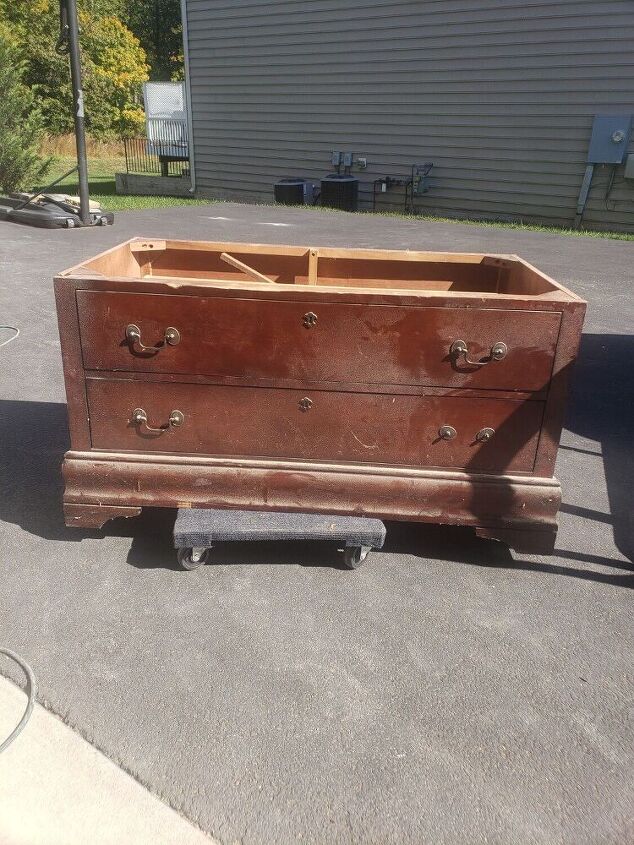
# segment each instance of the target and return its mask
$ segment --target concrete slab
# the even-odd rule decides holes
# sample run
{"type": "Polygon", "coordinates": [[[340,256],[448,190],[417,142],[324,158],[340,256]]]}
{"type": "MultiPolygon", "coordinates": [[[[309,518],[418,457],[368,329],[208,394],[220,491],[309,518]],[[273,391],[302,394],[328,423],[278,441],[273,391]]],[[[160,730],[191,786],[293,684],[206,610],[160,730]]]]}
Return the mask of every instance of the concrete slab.
{"type": "Polygon", "coordinates": [[[118,214],[114,228],[43,233],[0,223],[0,322],[20,325],[22,337],[0,350],[0,510],[2,641],[33,663],[47,705],[146,786],[224,843],[459,843],[619,843],[631,840],[634,801],[631,710],[634,639],[632,624],[632,446],[634,242],[295,209],[216,204],[205,206],[118,214]],[[385,548],[356,573],[332,568],[330,554],[314,546],[275,544],[232,548],[219,563],[190,574],[175,570],[169,513],[149,512],[137,520],[110,524],[99,536],[73,532],[62,527],[59,464],[67,442],[63,386],[50,278],[54,272],[132,235],[519,253],[591,301],[558,470],[565,495],[556,555],[548,558],[515,555],[464,530],[389,524],[385,548]]]}
{"type": "MultiPolygon", "coordinates": [[[[141,845],[213,845],[213,841],[157,798],[43,707],[37,703],[27,727],[0,757],[0,841],[6,845],[70,845],[120,845],[125,842],[141,845]]],[[[0,677],[0,736],[5,737],[13,729],[24,709],[26,696],[7,679],[0,677]]]]}

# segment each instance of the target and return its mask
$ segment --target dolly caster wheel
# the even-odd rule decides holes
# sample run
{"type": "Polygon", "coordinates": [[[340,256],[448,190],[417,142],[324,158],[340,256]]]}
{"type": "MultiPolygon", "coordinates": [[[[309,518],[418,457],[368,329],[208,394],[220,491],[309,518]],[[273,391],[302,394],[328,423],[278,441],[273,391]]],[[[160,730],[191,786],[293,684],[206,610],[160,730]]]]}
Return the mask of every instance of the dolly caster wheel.
{"type": "Polygon", "coordinates": [[[185,570],[195,570],[208,562],[211,550],[208,548],[179,548],[177,551],[177,557],[179,565],[185,570]]]}
{"type": "Polygon", "coordinates": [[[350,569],[355,569],[360,567],[366,558],[372,547],[370,546],[347,546],[344,550],[344,564],[350,569]]]}

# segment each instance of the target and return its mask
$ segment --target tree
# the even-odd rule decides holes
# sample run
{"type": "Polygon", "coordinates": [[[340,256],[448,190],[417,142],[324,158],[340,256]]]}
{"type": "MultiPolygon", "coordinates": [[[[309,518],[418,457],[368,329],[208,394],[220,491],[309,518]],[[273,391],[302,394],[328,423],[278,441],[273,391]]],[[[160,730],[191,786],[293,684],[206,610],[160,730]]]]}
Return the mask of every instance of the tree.
{"type": "Polygon", "coordinates": [[[141,84],[148,79],[149,68],[145,61],[146,55],[138,40],[118,18],[111,16],[94,19],[83,14],[82,19],[82,46],[88,59],[85,68],[85,100],[88,128],[91,133],[100,137],[105,137],[114,130],[119,136],[127,136],[137,133],[144,125],[144,113],[140,103],[141,84]]]}
{"type": "MultiPolygon", "coordinates": [[[[80,44],[82,55],[84,97],[87,130],[96,137],[106,139],[136,133],[143,124],[143,113],[140,103],[141,84],[148,79],[149,68],[146,62],[146,55],[139,41],[117,16],[123,12],[124,0],[79,0],[80,44]]],[[[25,62],[24,81],[37,97],[47,130],[53,135],[73,131],[73,106],[68,57],[56,52],[55,47],[59,34],[59,0],[31,0],[27,3],[16,3],[12,0],[0,0],[0,24],[4,21],[11,32],[25,62]]]]}
{"type": "Polygon", "coordinates": [[[43,159],[38,152],[43,130],[42,116],[36,105],[33,92],[22,82],[26,64],[20,60],[19,52],[10,34],[0,25],[0,90],[2,94],[0,101],[0,190],[7,192],[30,188],[44,176],[50,165],[52,159],[43,159]]]}
{"type": "Polygon", "coordinates": [[[183,48],[180,0],[124,0],[125,9],[122,18],[139,39],[151,66],[151,79],[164,81],[183,78],[183,48]]]}

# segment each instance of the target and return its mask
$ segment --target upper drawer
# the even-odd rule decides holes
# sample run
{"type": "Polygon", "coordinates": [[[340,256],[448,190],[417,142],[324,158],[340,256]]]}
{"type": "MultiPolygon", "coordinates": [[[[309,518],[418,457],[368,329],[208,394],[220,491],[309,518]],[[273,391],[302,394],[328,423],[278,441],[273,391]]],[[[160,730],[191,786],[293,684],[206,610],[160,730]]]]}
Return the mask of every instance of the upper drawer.
{"type": "Polygon", "coordinates": [[[218,297],[201,297],[78,291],[77,296],[84,367],[90,370],[160,372],[261,379],[292,379],[317,382],[421,385],[536,391],[543,389],[550,379],[560,322],[560,313],[493,309],[392,306],[218,297]],[[491,349],[501,342],[508,350],[500,361],[491,357],[491,349]],[[177,343],[165,342],[167,328],[178,330],[177,343]],[[450,354],[452,343],[464,341],[466,352],[450,354]],[[141,340],[126,336],[126,327],[138,326],[141,340]]]}

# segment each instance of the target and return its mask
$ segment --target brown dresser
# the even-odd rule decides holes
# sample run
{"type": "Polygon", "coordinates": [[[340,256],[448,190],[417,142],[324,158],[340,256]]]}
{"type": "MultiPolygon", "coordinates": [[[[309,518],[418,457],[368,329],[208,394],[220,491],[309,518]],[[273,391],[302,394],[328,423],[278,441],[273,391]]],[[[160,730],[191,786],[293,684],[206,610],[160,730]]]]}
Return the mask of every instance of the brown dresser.
{"type": "Polygon", "coordinates": [[[343,249],[171,241],[136,238],[58,275],[55,281],[72,445],[64,460],[66,524],[93,528],[116,516],[135,516],[143,506],[233,508],[338,513],[473,526],[481,536],[497,538],[522,551],[552,550],[561,490],[552,473],[563,419],[567,381],[577,350],[585,307],[582,300],[516,256],[343,249]]]}

